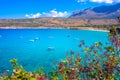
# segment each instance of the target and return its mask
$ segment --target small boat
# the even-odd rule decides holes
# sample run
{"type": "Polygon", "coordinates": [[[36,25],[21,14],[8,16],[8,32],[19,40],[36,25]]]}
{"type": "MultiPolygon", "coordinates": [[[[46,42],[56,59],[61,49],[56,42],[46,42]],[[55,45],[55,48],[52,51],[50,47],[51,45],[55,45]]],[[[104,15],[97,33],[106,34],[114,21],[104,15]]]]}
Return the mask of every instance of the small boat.
{"type": "Polygon", "coordinates": [[[74,38],[74,40],[79,40],[79,38],[74,38]]]}
{"type": "Polygon", "coordinates": [[[56,48],[52,47],[48,47],[48,49],[46,50],[51,51],[55,49],[56,48]]]}
{"type": "Polygon", "coordinates": [[[35,40],[39,40],[41,38],[37,37],[36,36],[35,40]]]}
{"type": "Polygon", "coordinates": [[[31,42],[35,42],[35,40],[31,39],[32,40],[28,40],[31,42]]]}

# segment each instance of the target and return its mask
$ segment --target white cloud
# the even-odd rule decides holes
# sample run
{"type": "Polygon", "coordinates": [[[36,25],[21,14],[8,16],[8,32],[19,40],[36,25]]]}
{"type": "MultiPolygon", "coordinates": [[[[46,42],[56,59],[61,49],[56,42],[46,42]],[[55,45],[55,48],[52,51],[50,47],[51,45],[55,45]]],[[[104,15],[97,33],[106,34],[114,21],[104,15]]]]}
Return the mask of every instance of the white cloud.
{"type": "Polygon", "coordinates": [[[37,14],[26,14],[25,17],[30,18],[38,18],[42,15],[39,13],[35,13],[37,14]]]}
{"type": "Polygon", "coordinates": [[[100,3],[109,3],[110,4],[116,2],[114,3],[119,2],[120,2],[120,0],[77,0],[77,2],[86,2],[87,1],[100,3]]]}
{"type": "Polygon", "coordinates": [[[86,2],[86,0],[77,0],[77,2],[86,2]]]}
{"type": "Polygon", "coordinates": [[[102,2],[106,3],[113,3],[113,0],[91,0],[89,1],[93,2],[104,3],[102,2]]]}
{"type": "Polygon", "coordinates": [[[70,14],[66,11],[62,12],[56,11],[56,9],[51,10],[50,12],[46,12],[33,14],[26,14],[25,17],[29,18],[33,18],[46,17],[65,17],[69,15],[70,14]]]}
{"type": "Polygon", "coordinates": [[[48,13],[44,12],[43,11],[43,16],[48,17],[65,17],[69,14],[68,13],[67,11],[61,12],[56,11],[56,9],[54,9],[49,12],[48,13]]]}

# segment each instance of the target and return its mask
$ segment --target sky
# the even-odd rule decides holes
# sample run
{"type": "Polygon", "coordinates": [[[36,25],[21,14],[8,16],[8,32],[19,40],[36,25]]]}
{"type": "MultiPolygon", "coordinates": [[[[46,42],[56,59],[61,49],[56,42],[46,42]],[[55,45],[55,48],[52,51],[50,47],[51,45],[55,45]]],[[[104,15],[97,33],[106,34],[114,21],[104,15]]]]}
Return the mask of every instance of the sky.
{"type": "Polygon", "coordinates": [[[87,8],[99,6],[104,5],[112,5],[120,2],[120,0],[0,0],[0,19],[11,19],[28,18],[32,18],[49,17],[67,17],[71,15],[74,11],[78,10],[82,10],[87,8]]]}

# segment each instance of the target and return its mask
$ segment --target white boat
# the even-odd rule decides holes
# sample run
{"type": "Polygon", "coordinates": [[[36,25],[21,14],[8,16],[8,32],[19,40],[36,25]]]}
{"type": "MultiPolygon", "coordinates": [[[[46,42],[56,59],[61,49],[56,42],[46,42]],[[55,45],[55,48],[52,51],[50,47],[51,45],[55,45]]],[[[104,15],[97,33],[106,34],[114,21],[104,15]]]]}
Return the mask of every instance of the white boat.
{"type": "Polygon", "coordinates": [[[28,41],[32,42],[36,42],[35,41],[34,39],[32,39],[28,41]]]}
{"type": "Polygon", "coordinates": [[[56,49],[53,47],[48,47],[47,51],[48,49],[50,51],[56,49]]]}
{"type": "Polygon", "coordinates": [[[37,37],[36,36],[35,40],[39,40],[41,38],[37,37]]]}

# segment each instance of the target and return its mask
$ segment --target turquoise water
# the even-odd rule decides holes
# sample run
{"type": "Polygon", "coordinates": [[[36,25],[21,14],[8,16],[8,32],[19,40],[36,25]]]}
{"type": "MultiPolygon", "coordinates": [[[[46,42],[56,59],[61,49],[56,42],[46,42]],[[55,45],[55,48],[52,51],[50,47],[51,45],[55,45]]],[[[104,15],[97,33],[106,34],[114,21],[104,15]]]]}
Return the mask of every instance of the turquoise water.
{"type": "Polygon", "coordinates": [[[47,71],[55,68],[55,63],[59,62],[59,61],[64,59],[66,55],[66,52],[70,52],[72,50],[77,53],[81,51],[79,47],[78,46],[81,40],[85,40],[85,41],[88,46],[93,44],[94,42],[99,41],[104,43],[108,41],[107,34],[107,32],[92,31],[82,30],[75,30],[57,29],[0,29],[0,72],[2,72],[8,69],[11,69],[12,67],[9,61],[9,60],[13,58],[17,58],[19,63],[20,64],[28,71],[33,71],[37,69],[39,67],[43,66],[45,69],[47,71]]]}

